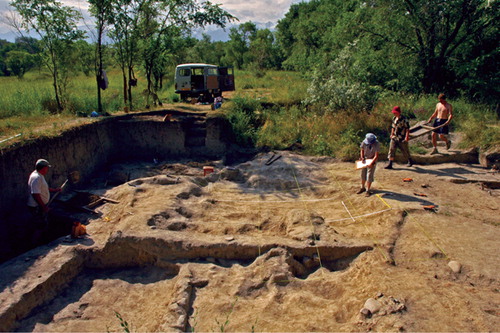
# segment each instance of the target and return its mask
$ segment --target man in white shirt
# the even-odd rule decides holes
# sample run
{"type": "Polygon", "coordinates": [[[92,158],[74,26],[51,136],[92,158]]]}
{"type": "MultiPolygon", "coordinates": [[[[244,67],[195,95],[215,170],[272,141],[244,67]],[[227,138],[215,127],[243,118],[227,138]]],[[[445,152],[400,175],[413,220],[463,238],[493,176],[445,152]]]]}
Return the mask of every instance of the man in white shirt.
{"type": "MultiPolygon", "coordinates": [[[[36,225],[34,227],[38,229],[47,227],[47,214],[49,209],[47,204],[49,203],[50,197],[50,192],[61,192],[60,188],[55,189],[49,187],[44,177],[48,172],[51,165],[46,159],[38,159],[35,165],[35,170],[30,175],[28,182],[30,193],[27,204],[29,210],[33,216],[33,220],[36,225]]],[[[37,232],[35,238],[39,238],[37,232]]],[[[34,240],[38,242],[38,239],[34,240]]]]}

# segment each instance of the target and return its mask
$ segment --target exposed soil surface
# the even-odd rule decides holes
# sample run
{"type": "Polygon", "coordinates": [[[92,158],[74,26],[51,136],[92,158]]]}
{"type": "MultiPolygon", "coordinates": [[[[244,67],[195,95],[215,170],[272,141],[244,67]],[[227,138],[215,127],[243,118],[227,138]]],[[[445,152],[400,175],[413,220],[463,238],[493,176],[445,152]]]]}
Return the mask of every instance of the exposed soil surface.
{"type": "MultiPolygon", "coordinates": [[[[385,170],[379,163],[372,197],[359,194],[359,173],[352,164],[280,151],[257,155],[253,160],[227,167],[220,162],[161,161],[116,166],[126,171],[127,177],[121,185],[109,187],[109,175],[98,176],[87,192],[109,199],[94,207],[96,214],[81,211],[73,216],[87,224],[87,237],[75,241],[65,236],[2,265],[0,304],[1,313],[14,312],[20,320],[5,316],[17,331],[85,332],[123,331],[115,311],[130,325],[132,331],[244,331],[267,332],[346,331],[497,331],[500,326],[500,258],[500,197],[499,189],[489,188],[500,181],[500,176],[476,165],[449,163],[408,167],[397,164],[394,170],[385,170]],[[21,310],[36,302],[34,295],[41,289],[47,300],[33,310],[21,310]],[[215,172],[204,175],[204,166],[212,166],[215,172]]],[[[60,200],[70,200],[72,193],[66,193],[60,200]]]]}

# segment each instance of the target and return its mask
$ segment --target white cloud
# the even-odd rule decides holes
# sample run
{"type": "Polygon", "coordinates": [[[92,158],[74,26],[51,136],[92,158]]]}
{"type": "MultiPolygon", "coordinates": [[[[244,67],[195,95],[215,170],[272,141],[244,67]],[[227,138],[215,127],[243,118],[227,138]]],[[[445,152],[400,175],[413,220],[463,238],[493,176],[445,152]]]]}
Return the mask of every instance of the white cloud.
{"type": "MultiPolygon", "coordinates": [[[[239,19],[236,24],[252,21],[260,26],[265,25],[270,27],[274,27],[279,19],[283,18],[288,11],[291,4],[300,2],[303,0],[247,0],[212,0],[211,2],[215,4],[220,4],[223,9],[239,19]]],[[[90,24],[88,10],[89,5],[87,0],[58,0],[65,5],[73,7],[81,12],[87,24],[90,24]]],[[[12,9],[9,4],[10,0],[0,0],[0,16],[12,9]]],[[[0,20],[0,36],[11,32],[11,28],[0,20]]]]}
{"type": "Polygon", "coordinates": [[[262,0],[245,1],[237,0],[220,0],[215,3],[220,3],[222,8],[238,18],[242,22],[252,21],[255,22],[261,22],[276,21],[282,18],[287,11],[293,0],[280,0],[276,1],[262,0]]]}

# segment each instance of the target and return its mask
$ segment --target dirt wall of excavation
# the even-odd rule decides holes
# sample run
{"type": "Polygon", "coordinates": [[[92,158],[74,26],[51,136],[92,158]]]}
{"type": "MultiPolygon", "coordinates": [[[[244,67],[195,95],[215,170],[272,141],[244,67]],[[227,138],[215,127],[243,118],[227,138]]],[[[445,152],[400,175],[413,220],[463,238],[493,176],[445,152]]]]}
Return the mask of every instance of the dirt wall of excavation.
{"type": "Polygon", "coordinates": [[[218,158],[223,156],[227,149],[228,126],[224,119],[216,117],[207,117],[203,114],[187,114],[174,111],[161,111],[99,119],[93,123],[73,128],[53,137],[40,138],[2,148],[0,158],[0,179],[3,187],[0,193],[0,263],[16,254],[12,244],[25,241],[26,231],[26,203],[28,196],[27,181],[37,159],[42,158],[47,159],[53,166],[46,177],[50,187],[58,187],[69,177],[69,186],[73,187],[90,181],[93,174],[116,162],[143,160],[148,161],[188,157],[207,158],[218,158]],[[76,184],[71,184],[70,172],[78,171],[80,181],[76,184]],[[162,118],[167,112],[172,115],[171,120],[165,123],[162,118]]]}

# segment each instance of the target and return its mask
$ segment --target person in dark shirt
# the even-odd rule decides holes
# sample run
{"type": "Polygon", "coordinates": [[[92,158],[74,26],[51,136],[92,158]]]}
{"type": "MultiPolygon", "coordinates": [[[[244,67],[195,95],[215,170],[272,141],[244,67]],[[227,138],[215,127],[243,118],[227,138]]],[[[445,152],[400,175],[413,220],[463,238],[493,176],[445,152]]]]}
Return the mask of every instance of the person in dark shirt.
{"type": "Polygon", "coordinates": [[[411,157],[408,144],[409,138],[410,128],[408,119],[403,115],[401,114],[401,110],[399,106],[395,106],[392,111],[394,115],[392,122],[392,125],[390,139],[391,139],[388,157],[389,162],[385,168],[386,169],[393,169],[393,163],[396,153],[398,147],[408,161],[407,166],[411,167],[414,163],[411,157]]]}

